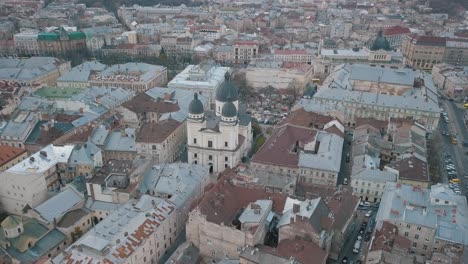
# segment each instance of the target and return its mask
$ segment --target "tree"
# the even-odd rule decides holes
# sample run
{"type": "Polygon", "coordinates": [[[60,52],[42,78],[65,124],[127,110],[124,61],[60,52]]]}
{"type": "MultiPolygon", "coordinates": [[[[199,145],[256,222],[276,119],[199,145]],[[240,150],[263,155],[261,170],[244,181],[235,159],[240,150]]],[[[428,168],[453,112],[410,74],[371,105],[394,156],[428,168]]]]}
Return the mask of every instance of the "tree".
{"type": "Polygon", "coordinates": [[[429,172],[431,179],[432,183],[436,183],[440,182],[441,166],[440,168],[441,156],[441,151],[442,147],[441,145],[442,139],[439,133],[434,133],[432,138],[429,140],[428,145],[428,153],[427,157],[428,157],[429,172]]]}

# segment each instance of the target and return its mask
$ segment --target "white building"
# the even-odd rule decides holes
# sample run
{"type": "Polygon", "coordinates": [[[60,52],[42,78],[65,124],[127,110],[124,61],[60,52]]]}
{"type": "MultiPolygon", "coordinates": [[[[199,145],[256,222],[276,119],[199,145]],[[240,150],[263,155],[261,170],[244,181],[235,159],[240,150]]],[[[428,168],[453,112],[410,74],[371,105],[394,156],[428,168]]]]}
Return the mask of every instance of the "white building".
{"type": "Polygon", "coordinates": [[[138,200],[132,201],[120,206],[108,216],[63,252],[63,253],[51,261],[55,264],[62,263],[78,264],[86,262],[90,264],[107,263],[157,263],[170,247],[175,243],[178,232],[176,225],[176,210],[174,204],[164,199],[144,195],[138,200]]]}
{"type": "Polygon", "coordinates": [[[397,179],[396,174],[387,171],[383,171],[376,169],[365,169],[353,176],[351,180],[351,184],[354,196],[359,196],[362,200],[366,201],[375,202],[379,202],[384,192],[386,183],[389,182],[395,183],[397,179]]]}
{"type": "Polygon", "coordinates": [[[440,109],[438,103],[438,94],[430,75],[424,72],[403,68],[390,68],[374,67],[369,65],[357,64],[343,64],[335,69],[318,90],[313,99],[308,102],[303,100],[300,104],[314,103],[314,101],[321,103],[332,103],[345,106],[344,123],[348,126],[355,126],[356,118],[366,118],[371,117],[380,120],[387,120],[392,117],[401,118],[411,117],[419,123],[424,125],[426,129],[430,132],[437,128],[440,115],[440,109]]]}
{"type": "Polygon", "coordinates": [[[252,140],[251,117],[246,114],[240,114],[238,111],[239,105],[237,89],[233,85],[230,80],[226,80],[224,84],[217,89],[215,100],[215,111],[204,111],[203,104],[198,98],[198,94],[194,94],[194,98],[189,107],[189,113],[187,126],[188,164],[200,164],[209,166],[211,173],[217,173],[223,171],[226,167],[235,167],[248,152],[250,148],[252,140]]]}
{"type": "Polygon", "coordinates": [[[57,146],[49,145],[40,151],[32,155],[27,159],[22,161],[4,172],[0,176],[0,200],[4,211],[14,214],[21,214],[23,209],[27,206],[34,208],[48,198],[48,191],[55,189],[59,186],[59,181],[60,176],[57,167],[58,163],[66,164],[73,149],[74,145],[57,146]]]}
{"type": "Polygon", "coordinates": [[[224,83],[225,79],[225,75],[230,72],[231,69],[228,67],[223,67],[215,65],[211,63],[203,63],[205,64],[194,65],[190,65],[185,68],[182,72],[177,75],[168,83],[167,87],[169,88],[180,89],[198,93],[204,96],[209,98],[209,103],[210,105],[214,103],[216,90],[224,83]]]}
{"type": "Polygon", "coordinates": [[[397,183],[387,183],[376,218],[376,229],[381,230],[384,221],[389,222],[398,227],[398,235],[408,238],[411,242],[410,253],[414,253],[422,257],[430,258],[432,252],[441,252],[447,247],[467,248],[468,242],[468,208],[466,198],[460,195],[456,195],[447,185],[437,184],[428,189],[397,183]]]}
{"type": "Polygon", "coordinates": [[[28,31],[24,32],[18,33],[14,35],[14,42],[15,48],[17,53],[21,55],[30,55],[35,56],[39,55],[39,48],[37,40],[38,36],[38,32],[36,31],[28,31]]]}
{"type": "Polygon", "coordinates": [[[330,31],[330,38],[334,38],[347,39],[350,37],[352,28],[352,23],[341,21],[335,21],[335,22],[331,24],[330,31]]]}

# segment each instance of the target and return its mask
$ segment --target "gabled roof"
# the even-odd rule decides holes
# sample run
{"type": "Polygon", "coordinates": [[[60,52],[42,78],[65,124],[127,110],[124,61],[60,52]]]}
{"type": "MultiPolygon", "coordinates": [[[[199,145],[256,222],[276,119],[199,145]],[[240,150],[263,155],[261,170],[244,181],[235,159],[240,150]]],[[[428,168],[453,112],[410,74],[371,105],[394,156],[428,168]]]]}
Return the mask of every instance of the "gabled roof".
{"type": "Polygon", "coordinates": [[[34,209],[45,221],[49,222],[58,221],[64,215],[71,210],[80,203],[84,202],[85,200],[83,196],[72,188],[68,188],[42,203],[35,208],[34,209]]]}

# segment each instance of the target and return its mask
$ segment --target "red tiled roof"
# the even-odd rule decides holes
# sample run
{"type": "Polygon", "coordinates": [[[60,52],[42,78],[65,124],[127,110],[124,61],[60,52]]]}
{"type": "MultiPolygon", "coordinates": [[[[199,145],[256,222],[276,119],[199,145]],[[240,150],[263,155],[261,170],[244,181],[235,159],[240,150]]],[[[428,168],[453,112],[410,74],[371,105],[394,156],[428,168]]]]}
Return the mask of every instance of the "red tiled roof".
{"type": "Polygon", "coordinates": [[[126,108],[135,113],[140,114],[151,112],[156,112],[160,114],[166,113],[170,113],[179,111],[179,106],[175,103],[166,102],[162,99],[159,101],[154,99],[145,93],[140,93],[130,100],[121,105],[126,108]]]}
{"type": "Polygon", "coordinates": [[[412,41],[416,41],[417,44],[424,45],[445,45],[447,39],[444,37],[427,36],[417,35],[410,35],[410,37],[412,41]]]}
{"type": "Polygon", "coordinates": [[[0,166],[2,166],[26,152],[26,150],[20,148],[4,145],[0,145],[0,166]]]}
{"type": "Polygon", "coordinates": [[[252,158],[252,162],[285,166],[293,168],[297,168],[298,160],[299,158],[298,153],[292,152],[297,142],[302,143],[307,143],[314,139],[317,133],[317,130],[305,127],[302,127],[286,124],[277,128],[273,133],[252,158]]]}
{"type": "Polygon", "coordinates": [[[429,180],[428,166],[426,162],[418,158],[414,157],[407,158],[393,163],[387,166],[396,170],[399,171],[399,179],[418,181],[428,182],[429,180]]]}
{"type": "Polygon", "coordinates": [[[406,27],[399,26],[397,25],[398,26],[389,27],[384,29],[383,34],[385,36],[397,35],[402,34],[408,34],[410,33],[410,29],[406,27]]]}
{"type": "Polygon", "coordinates": [[[172,119],[167,119],[169,120],[164,120],[158,123],[150,123],[144,124],[141,128],[139,133],[136,139],[136,142],[153,143],[161,143],[177,129],[182,123],[176,120],[172,119]]]}
{"type": "Polygon", "coordinates": [[[306,50],[286,50],[276,49],[275,52],[275,54],[282,55],[303,55],[307,54],[306,50]]]}
{"type": "Polygon", "coordinates": [[[241,209],[246,207],[250,203],[263,199],[269,199],[273,200],[273,210],[276,212],[282,212],[286,198],[287,197],[279,193],[273,193],[258,189],[252,189],[236,186],[230,183],[228,179],[236,175],[233,169],[226,169],[217,183],[202,199],[198,206],[202,214],[207,215],[207,221],[218,224],[224,223],[226,225],[230,225],[235,216],[241,209]]]}
{"type": "Polygon", "coordinates": [[[235,45],[244,45],[249,46],[258,45],[258,42],[254,41],[242,41],[238,40],[240,41],[235,41],[235,45]]]}

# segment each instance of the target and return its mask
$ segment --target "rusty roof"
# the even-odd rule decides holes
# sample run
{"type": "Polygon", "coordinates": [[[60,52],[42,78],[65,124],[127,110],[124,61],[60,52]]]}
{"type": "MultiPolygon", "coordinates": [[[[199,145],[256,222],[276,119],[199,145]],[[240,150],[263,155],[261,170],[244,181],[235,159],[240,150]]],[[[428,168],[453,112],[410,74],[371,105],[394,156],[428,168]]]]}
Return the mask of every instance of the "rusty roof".
{"type": "Polygon", "coordinates": [[[170,113],[179,111],[180,109],[177,103],[165,101],[164,98],[159,98],[155,99],[147,94],[145,93],[140,93],[130,100],[124,103],[122,106],[135,113],[140,114],[144,114],[150,112],[156,112],[161,114],[166,113],[170,113]]]}
{"type": "Polygon", "coordinates": [[[269,199],[273,200],[273,211],[278,212],[282,212],[286,197],[286,196],[279,193],[272,193],[262,189],[252,189],[236,186],[230,183],[230,178],[236,175],[235,174],[234,170],[228,168],[223,172],[221,177],[217,184],[207,193],[201,201],[198,206],[202,214],[207,215],[207,221],[219,224],[223,223],[226,225],[230,225],[232,221],[240,210],[248,206],[248,204],[262,199],[269,199]]]}
{"type": "Polygon", "coordinates": [[[0,145],[0,166],[2,166],[8,163],[21,155],[27,151],[25,150],[20,148],[4,145],[0,145]]]}
{"type": "Polygon", "coordinates": [[[136,139],[137,143],[143,142],[144,143],[161,143],[177,129],[182,123],[176,120],[172,119],[168,119],[162,121],[158,123],[147,123],[142,126],[136,139]]]}

